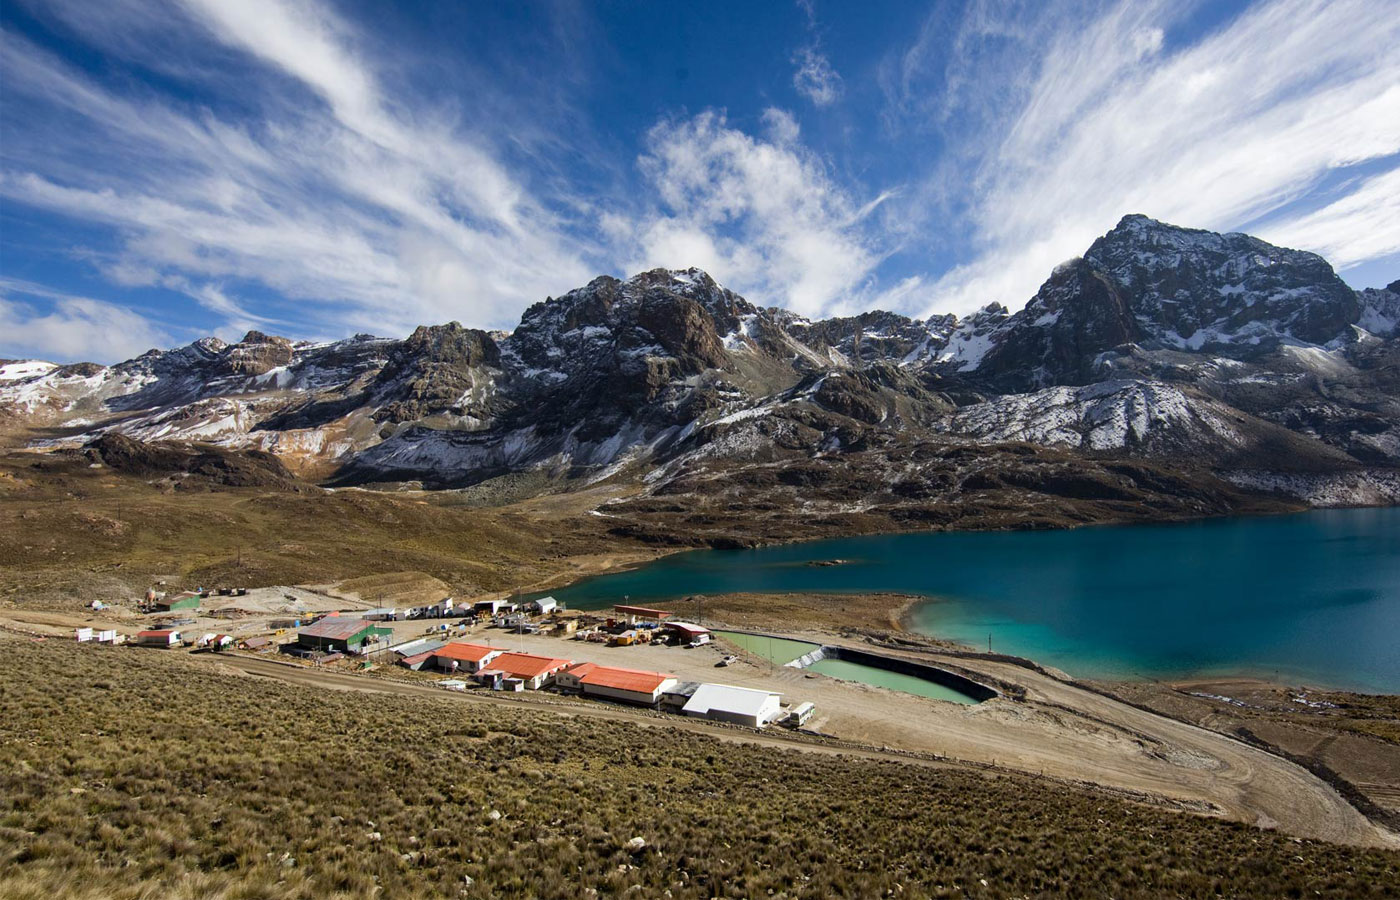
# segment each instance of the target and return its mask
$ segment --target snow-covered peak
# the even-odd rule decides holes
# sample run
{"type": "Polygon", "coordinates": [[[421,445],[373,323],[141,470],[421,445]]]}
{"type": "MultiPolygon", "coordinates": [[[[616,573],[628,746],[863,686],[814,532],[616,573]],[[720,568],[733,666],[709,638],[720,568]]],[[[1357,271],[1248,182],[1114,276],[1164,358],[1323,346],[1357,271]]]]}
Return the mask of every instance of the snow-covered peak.
{"type": "Polygon", "coordinates": [[[1313,253],[1279,247],[1243,233],[1224,234],[1169,225],[1140,215],[1126,216],[1116,228],[1093,243],[1084,258],[1092,267],[1112,280],[1121,290],[1149,342],[1176,349],[1208,349],[1235,343],[1257,344],[1287,338],[1318,344],[1329,342],[1357,319],[1360,309],[1354,292],[1340,280],[1325,259],[1313,253]]]}

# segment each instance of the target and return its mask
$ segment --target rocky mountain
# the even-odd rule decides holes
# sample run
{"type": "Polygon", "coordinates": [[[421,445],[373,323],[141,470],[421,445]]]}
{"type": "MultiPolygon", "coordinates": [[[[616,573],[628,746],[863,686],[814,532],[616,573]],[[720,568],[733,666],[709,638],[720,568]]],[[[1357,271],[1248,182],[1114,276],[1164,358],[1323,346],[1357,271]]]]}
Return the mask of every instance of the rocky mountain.
{"type": "Polygon", "coordinates": [[[962,320],[950,315],[919,320],[883,311],[820,321],[753,305],[698,270],[644,272],[625,281],[608,277],[530,307],[509,335],[447,325],[423,326],[401,341],[361,335],[331,343],[296,342],[252,331],[233,345],[211,338],[110,366],[0,361],[0,422],[40,447],[76,447],[120,435],[141,441],[191,441],[271,454],[297,476],[334,485],[384,483],[460,488],[509,482],[526,491],[559,490],[612,478],[642,486],[630,509],[689,514],[723,496],[731,506],[798,507],[850,515],[876,507],[930,523],[955,504],[986,503],[987,491],[1062,497],[1077,489],[1104,509],[1171,508],[1175,516],[1240,507],[1242,496],[1285,495],[1318,505],[1400,500],[1400,281],[1383,290],[1353,291],[1315,254],[1279,248],[1244,234],[1214,234],[1129,215],[1078,258],[1059,266],[1020,312],[992,305],[962,320]]]}

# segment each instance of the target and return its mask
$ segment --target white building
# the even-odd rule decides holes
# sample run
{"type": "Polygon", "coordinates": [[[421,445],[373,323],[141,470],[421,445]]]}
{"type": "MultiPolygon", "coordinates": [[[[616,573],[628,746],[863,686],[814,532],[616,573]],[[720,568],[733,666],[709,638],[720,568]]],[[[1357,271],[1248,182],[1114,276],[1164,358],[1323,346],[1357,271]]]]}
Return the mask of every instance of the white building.
{"type": "Polygon", "coordinates": [[[541,614],[549,614],[555,611],[558,607],[558,603],[556,599],[551,596],[546,596],[533,601],[531,605],[541,614]]]}
{"type": "Polygon", "coordinates": [[[687,715],[759,728],[763,727],[780,714],[780,694],[774,692],[727,685],[706,683],[699,686],[681,711],[687,715]]]}

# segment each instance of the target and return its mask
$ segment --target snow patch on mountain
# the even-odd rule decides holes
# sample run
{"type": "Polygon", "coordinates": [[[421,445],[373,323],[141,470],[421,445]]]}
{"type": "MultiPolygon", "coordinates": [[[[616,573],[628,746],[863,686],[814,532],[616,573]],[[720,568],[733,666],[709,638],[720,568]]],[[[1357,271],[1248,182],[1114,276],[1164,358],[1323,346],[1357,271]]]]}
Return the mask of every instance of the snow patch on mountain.
{"type": "Polygon", "coordinates": [[[1132,381],[1111,381],[1082,387],[1055,387],[1028,394],[1010,395],[960,409],[943,428],[950,433],[988,442],[1022,441],[1047,446],[1099,451],[1113,451],[1134,448],[1150,453],[1163,453],[1199,443],[1241,447],[1245,441],[1218,406],[1167,384],[1132,381]]]}
{"type": "Polygon", "coordinates": [[[1314,474],[1306,473],[1286,473],[1257,470],[1240,470],[1223,473],[1225,480],[1244,488],[1289,496],[1315,507],[1332,508],[1393,505],[1400,504],[1400,473],[1392,469],[1366,469],[1348,472],[1314,474]]]}
{"type": "Polygon", "coordinates": [[[58,367],[55,363],[38,360],[24,360],[10,362],[0,365],[0,381],[6,381],[18,379],[25,379],[45,374],[58,367]]]}

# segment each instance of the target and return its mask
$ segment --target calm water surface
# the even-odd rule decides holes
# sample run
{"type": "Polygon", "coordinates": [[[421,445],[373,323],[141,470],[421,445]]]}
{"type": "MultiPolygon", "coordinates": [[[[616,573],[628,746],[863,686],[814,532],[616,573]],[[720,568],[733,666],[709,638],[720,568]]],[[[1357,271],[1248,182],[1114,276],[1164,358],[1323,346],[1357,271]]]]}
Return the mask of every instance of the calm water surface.
{"type": "Polygon", "coordinates": [[[895,591],[929,596],[912,614],[917,630],[983,647],[1026,656],[1085,677],[1179,677],[1193,675],[1249,674],[1353,689],[1400,693],[1400,509],[1314,511],[1292,516],[1228,519],[1178,525],[1099,527],[1050,532],[906,534],[850,538],[741,551],[698,551],[670,556],[638,570],[585,580],[553,594],[576,608],[599,608],[629,597],[635,602],[730,592],[895,591]],[[811,566],[809,561],[843,559],[842,566],[811,566]]]}
{"type": "MultiPolygon", "coordinates": [[[[976,704],[977,700],[958,691],[916,676],[884,670],[863,664],[839,659],[822,659],[802,669],[844,680],[861,682],[926,697],[969,705],[976,704]]],[[[780,666],[792,661],[818,648],[819,644],[738,632],[719,631],[718,634],[730,642],[780,666]]]]}

